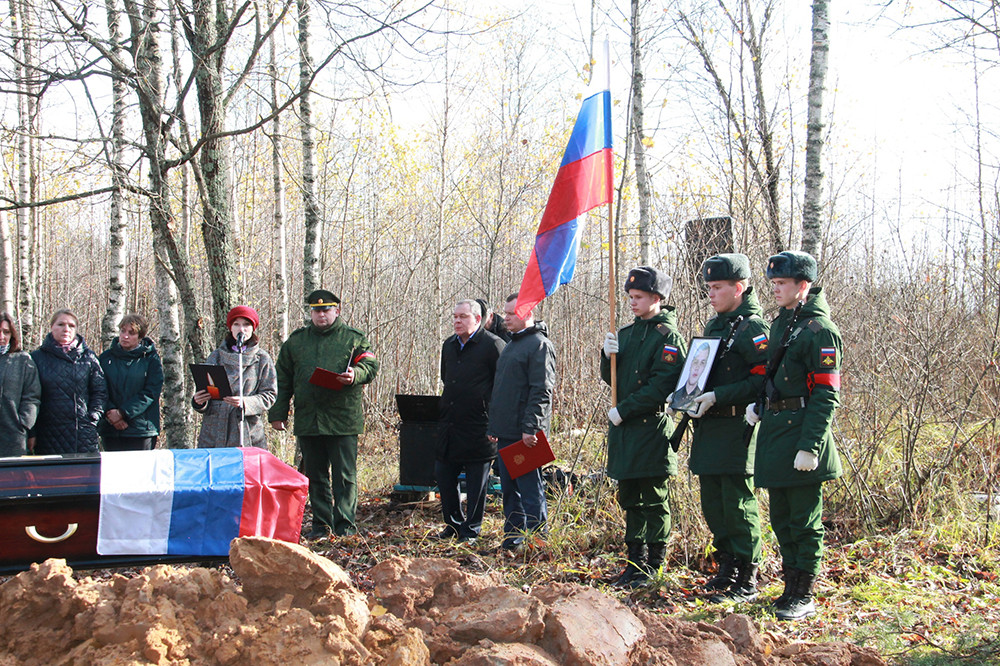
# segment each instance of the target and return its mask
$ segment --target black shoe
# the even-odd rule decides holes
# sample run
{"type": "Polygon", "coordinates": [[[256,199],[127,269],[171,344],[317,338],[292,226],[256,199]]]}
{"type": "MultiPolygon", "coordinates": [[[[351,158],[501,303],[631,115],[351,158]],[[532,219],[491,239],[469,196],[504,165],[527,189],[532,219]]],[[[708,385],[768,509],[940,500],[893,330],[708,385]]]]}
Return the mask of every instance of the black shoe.
{"type": "Polygon", "coordinates": [[[478,541],[478,537],[473,535],[468,535],[457,538],[457,544],[473,545],[478,541]]]}
{"type": "Polygon", "coordinates": [[[331,532],[328,528],[322,527],[313,527],[305,536],[306,539],[311,541],[324,539],[330,537],[331,532]]]}
{"type": "Polygon", "coordinates": [[[504,539],[501,545],[502,549],[510,552],[514,552],[520,550],[525,546],[525,542],[523,537],[518,536],[516,537],[508,537],[504,539]]]}
{"type": "Polygon", "coordinates": [[[714,558],[719,566],[716,575],[707,581],[702,589],[709,592],[726,590],[731,587],[735,581],[736,575],[736,562],[731,554],[721,551],[716,551],[714,558]]]}
{"type": "Polygon", "coordinates": [[[458,537],[458,533],[452,526],[448,526],[439,533],[431,537],[432,539],[439,540],[444,540],[453,539],[458,537]]]}
{"type": "Polygon", "coordinates": [[[643,566],[646,558],[646,544],[639,542],[627,542],[627,556],[626,567],[616,580],[611,584],[616,587],[629,587],[634,579],[643,573],[640,567],[643,566]]]}
{"type": "Polygon", "coordinates": [[[779,621],[792,621],[804,619],[814,616],[817,612],[812,593],[812,589],[816,579],[816,575],[803,570],[798,570],[794,585],[788,598],[781,606],[775,606],[775,615],[779,621]]]}
{"type": "Polygon", "coordinates": [[[733,584],[726,591],[713,595],[710,600],[713,603],[722,603],[727,602],[746,603],[753,601],[758,597],[757,580],[758,564],[737,560],[736,565],[737,573],[733,584]]]}

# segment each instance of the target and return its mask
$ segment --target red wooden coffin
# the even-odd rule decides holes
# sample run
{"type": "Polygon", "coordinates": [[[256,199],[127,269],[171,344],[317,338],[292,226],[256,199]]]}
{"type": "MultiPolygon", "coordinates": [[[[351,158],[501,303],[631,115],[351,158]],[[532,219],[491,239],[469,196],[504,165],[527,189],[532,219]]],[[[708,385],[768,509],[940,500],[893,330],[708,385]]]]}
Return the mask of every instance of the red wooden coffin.
{"type": "MultiPolygon", "coordinates": [[[[54,557],[65,558],[73,568],[97,568],[197,561],[225,560],[221,553],[174,555],[147,553],[140,555],[99,555],[97,550],[101,494],[101,456],[92,455],[32,456],[16,458],[0,458],[0,573],[11,573],[29,568],[32,563],[54,557]]],[[[280,526],[282,535],[264,534],[296,541],[307,490],[306,478],[301,477],[301,488],[284,488],[262,499],[269,490],[257,488],[252,496],[254,502],[282,503],[285,526],[280,526]]],[[[254,464],[282,466],[285,478],[301,476],[266,452],[255,450],[254,464]]],[[[250,534],[262,532],[251,527],[250,534]]]]}

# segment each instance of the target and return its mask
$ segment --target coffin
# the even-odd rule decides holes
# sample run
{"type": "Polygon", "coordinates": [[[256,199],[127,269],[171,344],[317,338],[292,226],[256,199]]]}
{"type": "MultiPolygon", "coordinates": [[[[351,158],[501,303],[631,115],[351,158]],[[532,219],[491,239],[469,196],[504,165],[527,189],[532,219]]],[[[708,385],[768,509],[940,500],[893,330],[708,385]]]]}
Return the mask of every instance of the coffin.
{"type": "Polygon", "coordinates": [[[0,572],[11,573],[51,557],[65,558],[73,568],[92,568],[220,559],[227,557],[229,540],[238,536],[265,536],[297,543],[308,489],[308,479],[264,450],[248,447],[241,449],[162,450],[79,455],[0,458],[0,572]]]}

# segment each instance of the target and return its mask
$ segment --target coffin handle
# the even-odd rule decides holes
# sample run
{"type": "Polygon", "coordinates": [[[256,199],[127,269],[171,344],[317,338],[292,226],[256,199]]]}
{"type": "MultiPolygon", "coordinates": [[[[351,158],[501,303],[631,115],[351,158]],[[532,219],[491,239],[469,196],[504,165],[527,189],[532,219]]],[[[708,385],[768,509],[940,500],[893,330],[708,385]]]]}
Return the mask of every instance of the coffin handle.
{"type": "Polygon", "coordinates": [[[36,541],[43,543],[55,543],[63,541],[74,535],[78,527],[78,523],[69,523],[66,530],[62,535],[54,537],[41,536],[34,525],[25,527],[25,530],[29,537],[36,541]]]}

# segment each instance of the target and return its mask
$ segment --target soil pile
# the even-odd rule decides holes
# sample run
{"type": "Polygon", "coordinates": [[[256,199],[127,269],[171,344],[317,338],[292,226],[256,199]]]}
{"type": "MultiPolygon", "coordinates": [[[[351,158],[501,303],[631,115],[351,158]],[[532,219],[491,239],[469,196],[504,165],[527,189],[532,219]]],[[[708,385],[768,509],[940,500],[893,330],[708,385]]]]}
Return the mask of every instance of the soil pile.
{"type": "Polygon", "coordinates": [[[29,664],[375,664],[410,666],[424,664],[481,665],[686,664],[751,665],[789,664],[875,666],[884,663],[873,651],[844,643],[795,643],[770,632],[761,633],[748,616],[730,615],[717,624],[689,622],[628,607],[591,587],[562,583],[545,584],[527,592],[504,585],[497,577],[467,574],[452,560],[393,558],[376,566],[367,574],[376,586],[370,595],[358,590],[341,567],[303,547],[259,537],[234,540],[229,559],[242,584],[214,569],[155,566],[132,578],[116,575],[109,580],[75,579],[63,560],[48,560],[0,585],[0,665],[29,664]]]}

